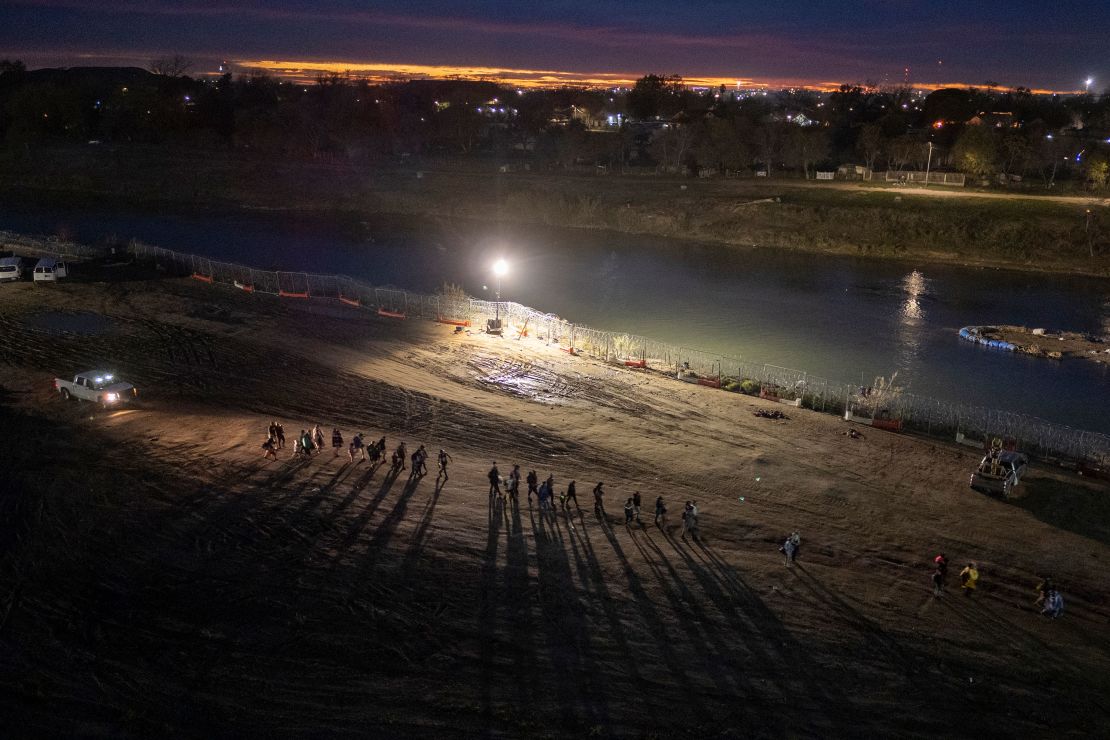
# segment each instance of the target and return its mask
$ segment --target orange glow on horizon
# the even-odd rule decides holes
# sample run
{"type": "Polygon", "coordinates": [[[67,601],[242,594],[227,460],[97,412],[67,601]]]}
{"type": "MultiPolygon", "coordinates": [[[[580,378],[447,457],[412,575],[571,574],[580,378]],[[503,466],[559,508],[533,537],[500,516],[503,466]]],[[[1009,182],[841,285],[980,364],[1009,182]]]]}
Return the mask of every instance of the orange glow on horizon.
{"type": "MultiPolygon", "coordinates": [[[[552,70],[536,70],[479,66],[429,65],[379,62],[266,60],[236,60],[236,64],[245,71],[259,71],[298,82],[311,82],[320,74],[337,72],[350,74],[374,83],[404,81],[415,79],[460,79],[491,82],[521,88],[544,88],[571,86],[595,88],[632,87],[641,75],[613,72],[588,73],[552,70]]],[[[775,78],[757,79],[737,77],[683,76],[683,83],[692,87],[766,89],[798,88],[822,92],[834,92],[844,83],[840,82],[775,78]]],[[[966,83],[909,83],[910,88],[929,90],[975,87],[966,83]]],[[[1031,93],[1040,95],[1063,94],[1082,94],[1079,90],[1031,89],[1031,93]]]]}

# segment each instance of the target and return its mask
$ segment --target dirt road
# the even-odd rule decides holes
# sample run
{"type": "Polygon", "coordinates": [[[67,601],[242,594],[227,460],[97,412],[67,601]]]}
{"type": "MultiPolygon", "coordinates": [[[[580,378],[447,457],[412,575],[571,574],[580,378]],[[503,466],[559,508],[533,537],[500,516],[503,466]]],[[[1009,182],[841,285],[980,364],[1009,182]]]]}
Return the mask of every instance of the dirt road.
{"type": "Polygon", "coordinates": [[[974,452],[871,430],[852,440],[836,418],[791,408],[785,421],[754,417],[767,402],[569,356],[542,342],[453,334],[442,325],[388,321],[336,306],[313,306],[136,273],[55,286],[5,285],[0,296],[0,413],[9,441],[0,501],[0,728],[7,735],[367,735],[381,737],[744,737],[1096,735],[1110,724],[1110,574],[1110,498],[1105,483],[1034,468],[1018,497],[1006,503],[967,490],[974,452]],[[283,421],[288,437],[313,424],[417,446],[454,455],[448,482],[400,473],[331,455],[265,461],[259,446],[271,419],[283,421]],[[54,398],[50,377],[106,364],[142,389],[138,407],[105,412],[54,398]],[[504,476],[514,463],[555,477],[557,492],[575,479],[582,511],[541,513],[524,498],[502,502],[487,495],[486,474],[494,460],[504,476]],[[1049,622],[1031,607],[1038,575],[1052,573],[1068,599],[1065,618],[1049,622]],[[930,560],[946,552],[954,566],[947,596],[931,598],[930,560]],[[682,540],[679,515],[685,500],[698,501],[702,539],[682,540]],[[974,598],[960,596],[954,573],[974,559],[983,576],[974,598]],[[635,489],[645,494],[644,526],[625,526],[622,505],[635,489]],[[787,569],[776,547],[792,529],[803,537],[799,564],[787,569]],[[606,517],[594,516],[590,490],[604,480],[606,517]],[[668,506],[666,526],[654,527],[650,505],[662,494],[668,506]]]}

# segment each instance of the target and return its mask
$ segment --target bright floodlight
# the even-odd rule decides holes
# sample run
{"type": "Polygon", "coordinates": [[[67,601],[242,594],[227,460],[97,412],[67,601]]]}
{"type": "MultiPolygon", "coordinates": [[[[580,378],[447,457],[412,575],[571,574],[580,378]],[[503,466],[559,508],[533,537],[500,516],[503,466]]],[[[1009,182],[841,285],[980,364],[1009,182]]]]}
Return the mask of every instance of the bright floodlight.
{"type": "Polygon", "coordinates": [[[498,259],[493,266],[493,270],[495,274],[499,277],[504,276],[508,271],[508,266],[507,262],[503,259],[498,259]]]}
{"type": "Polygon", "coordinates": [[[1086,87],[1088,88],[1092,85],[1094,81],[1092,77],[1088,77],[1085,82],[1086,87]]]}

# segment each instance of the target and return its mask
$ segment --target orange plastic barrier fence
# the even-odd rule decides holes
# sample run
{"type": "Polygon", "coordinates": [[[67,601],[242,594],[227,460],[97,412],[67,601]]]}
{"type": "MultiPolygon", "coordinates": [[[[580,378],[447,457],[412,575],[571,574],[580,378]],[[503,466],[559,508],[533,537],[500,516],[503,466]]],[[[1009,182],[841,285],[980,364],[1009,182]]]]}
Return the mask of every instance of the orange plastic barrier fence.
{"type": "Polygon", "coordinates": [[[718,380],[705,378],[698,378],[698,385],[708,386],[706,387],[720,388],[720,384],[718,380]]]}
{"type": "Polygon", "coordinates": [[[339,295],[340,302],[350,306],[359,307],[361,306],[361,300],[357,299],[348,298],[342,295],[339,295]]]}
{"type": "Polygon", "coordinates": [[[237,288],[249,293],[253,293],[255,289],[254,288],[253,284],[248,284],[242,283],[238,281],[234,281],[234,286],[237,288]]]}
{"type": "Polygon", "coordinates": [[[573,347],[567,348],[559,348],[563,351],[571,355],[576,356],[580,355],[580,351],[573,347]]]}
{"type": "Polygon", "coordinates": [[[406,317],[405,313],[401,312],[390,311],[383,309],[379,308],[377,313],[381,316],[390,318],[405,319],[406,317]]]}
{"type": "Polygon", "coordinates": [[[308,299],[310,297],[308,292],[290,292],[279,290],[279,296],[283,297],[308,299]]]}
{"type": "Polygon", "coordinates": [[[637,368],[647,368],[646,360],[627,360],[623,363],[626,367],[637,368]]]}
{"type": "Polygon", "coordinates": [[[209,275],[205,275],[198,273],[194,272],[191,277],[200,281],[208,283],[213,283],[213,278],[209,275]]]}
{"type": "Polygon", "coordinates": [[[873,419],[872,422],[872,427],[889,431],[901,431],[903,424],[901,420],[873,419]]]}
{"type": "Polygon", "coordinates": [[[457,326],[466,327],[470,327],[472,323],[468,320],[458,320],[445,318],[441,316],[437,316],[436,321],[440,323],[457,326]]]}

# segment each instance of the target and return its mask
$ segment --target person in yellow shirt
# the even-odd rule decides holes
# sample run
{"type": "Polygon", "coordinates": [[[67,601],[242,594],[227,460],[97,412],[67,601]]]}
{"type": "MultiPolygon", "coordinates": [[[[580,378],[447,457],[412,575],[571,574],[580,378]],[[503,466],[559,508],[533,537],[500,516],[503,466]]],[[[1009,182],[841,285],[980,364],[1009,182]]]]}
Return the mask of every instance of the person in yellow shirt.
{"type": "Polygon", "coordinates": [[[979,573],[974,562],[969,562],[967,566],[960,572],[962,586],[965,596],[970,597],[976,588],[979,577],[979,573]]]}

